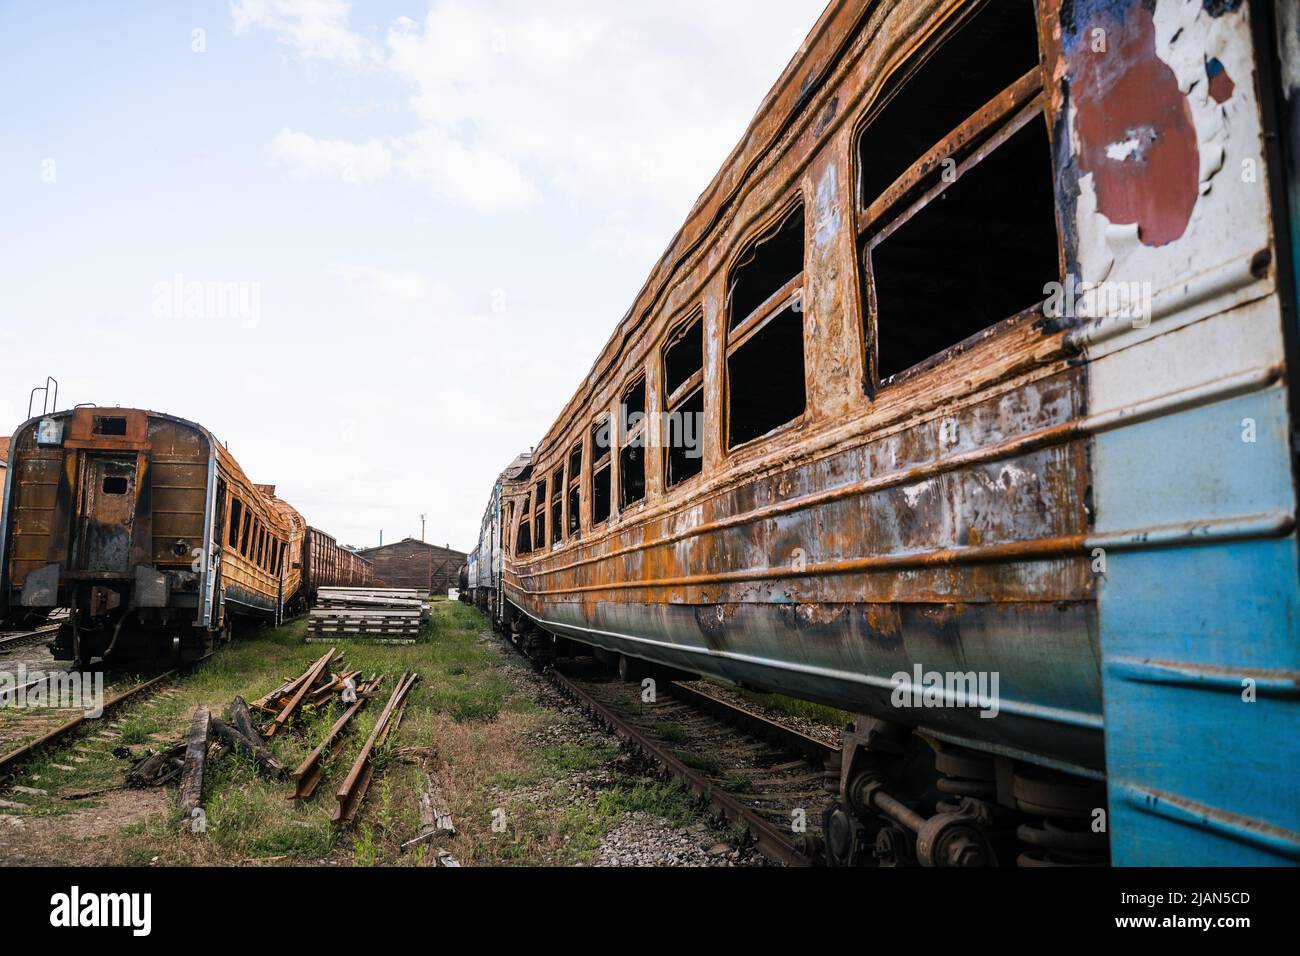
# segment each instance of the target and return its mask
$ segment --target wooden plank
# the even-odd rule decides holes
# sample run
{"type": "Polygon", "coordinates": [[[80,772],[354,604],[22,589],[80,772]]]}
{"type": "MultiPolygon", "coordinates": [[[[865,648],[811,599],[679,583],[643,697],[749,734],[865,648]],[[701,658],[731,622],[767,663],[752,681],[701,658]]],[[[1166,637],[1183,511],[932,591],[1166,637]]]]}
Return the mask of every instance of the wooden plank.
{"type": "Polygon", "coordinates": [[[211,722],[212,731],[228,744],[238,751],[252,756],[261,771],[272,779],[283,778],[289,771],[260,743],[256,743],[251,739],[246,737],[234,727],[214,718],[211,722]]]}
{"type": "Polygon", "coordinates": [[[211,719],[209,710],[205,705],[196,708],[187,742],[179,792],[179,805],[184,825],[189,826],[195,810],[201,806],[203,779],[211,719]]]}

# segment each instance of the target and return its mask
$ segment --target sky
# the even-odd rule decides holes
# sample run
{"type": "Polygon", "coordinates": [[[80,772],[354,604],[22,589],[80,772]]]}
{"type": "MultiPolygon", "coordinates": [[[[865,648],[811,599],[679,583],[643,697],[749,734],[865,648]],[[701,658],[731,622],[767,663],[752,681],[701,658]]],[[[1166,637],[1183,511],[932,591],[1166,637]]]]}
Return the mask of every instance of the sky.
{"type": "Polygon", "coordinates": [[[691,208],[818,17],[825,0],[658,0],[651,4],[598,0],[237,0],[233,2],[0,0],[0,433],[11,434],[27,416],[29,390],[54,375],[61,409],[80,403],[152,408],[202,423],[225,442],[253,481],[271,484],[314,525],[357,547],[419,536],[425,514],[426,541],[471,549],[493,482],[514,456],[536,444],[577,387],[691,208]]]}

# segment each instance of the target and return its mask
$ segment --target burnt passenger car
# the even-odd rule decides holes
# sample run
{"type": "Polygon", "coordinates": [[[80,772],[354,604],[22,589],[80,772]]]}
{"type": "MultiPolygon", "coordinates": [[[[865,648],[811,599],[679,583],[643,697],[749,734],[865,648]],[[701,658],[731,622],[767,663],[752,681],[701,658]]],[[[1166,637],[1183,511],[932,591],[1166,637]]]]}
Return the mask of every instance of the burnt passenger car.
{"type": "Polygon", "coordinates": [[[236,618],[251,624],[279,624],[311,586],[340,583],[334,568],[321,568],[318,582],[304,574],[305,553],[311,534],[299,512],[275,494],[275,486],[252,484],[228,450],[203,426],[169,415],[137,409],[81,407],[36,417],[19,428],[12,441],[5,510],[0,519],[0,619],[19,620],[67,607],[72,612],[55,640],[55,656],[81,661],[119,656],[152,660],[196,660],[210,653],[218,640],[230,638],[236,618]]]}
{"type": "Polygon", "coordinates": [[[1294,1],[836,0],[826,10],[664,255],[579,389],[532,453],[495,482],[470,588],[499,624],[541,662],[587,645],[628,673],[663,666],[813,700],[854,714],[826,823],[826,858],[837,863],[1274,863],[1300,860],[1300,574],[1296,535],[1296,297],[1298,20],[1294,1]]]}

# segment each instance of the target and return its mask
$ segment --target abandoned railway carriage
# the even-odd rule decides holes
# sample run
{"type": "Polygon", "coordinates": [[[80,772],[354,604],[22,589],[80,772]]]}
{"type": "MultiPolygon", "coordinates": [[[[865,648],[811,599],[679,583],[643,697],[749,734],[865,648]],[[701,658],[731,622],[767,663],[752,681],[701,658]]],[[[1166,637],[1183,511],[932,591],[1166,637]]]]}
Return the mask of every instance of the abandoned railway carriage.
{"type": "Polygon", "coordinates": [[[860,715],[845,745],[824,833],[830,862],[1020,863],[1292,863],[1300,858],[1300,584],[1295,523],[1297,126],[1300,32],[1294,0],[912,0],[841,0],[828,8],[695,208],[577,393],[526,462],[498,480],[484,533],[504,543],[502,570],[483,575],[481,542],[475,597],[542,660],[579,641],[626,665],[670,667],[807,698],[860,715]],[[995,833],[1015,833],[1016,851],[994,854],[995,833]]]}
{"type": "Polygon", "coordinates": [[[230,637],[234,618],[277,624],[310,588],[339,582],[337,567],[321,568],[316,578],[304,574],[304,551],[314,536],[297,510],[276,496],[274,486],[252,484],[229,452],[204,427],[169,415],[134,409],[82,407],[35,418],[21,426],[13,439],[5,509],[0,519],[0,620],[47,613],[57,607],[74,609],[53,645],[57,656],[83,661],[114,656],[192,660],[210,653],[217,639],[230,637]]]}

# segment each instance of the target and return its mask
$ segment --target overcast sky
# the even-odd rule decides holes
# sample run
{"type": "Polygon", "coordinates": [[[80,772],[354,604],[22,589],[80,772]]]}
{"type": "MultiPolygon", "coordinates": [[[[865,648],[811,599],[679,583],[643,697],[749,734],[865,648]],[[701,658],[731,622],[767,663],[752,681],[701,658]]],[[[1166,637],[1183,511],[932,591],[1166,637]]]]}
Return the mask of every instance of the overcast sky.
{"type": "Polygon", "coordinates": [[[274,484],[311,522],[357,547],[417,535],[426,512],[428,541],[470,548],[494,478],[517,453],[536,443],[573,392],[684,218],[817,18],[825,0],[558,0],[447,2],[443,0],[238,0],[232,2],[72,2],[0,0],[0,431],[9,435],[26,416],[29,389],[51,374],[61,381],[60,407],[86,402],[156,409],[201,422],[226,442],[254,481],[274,484]]]}

